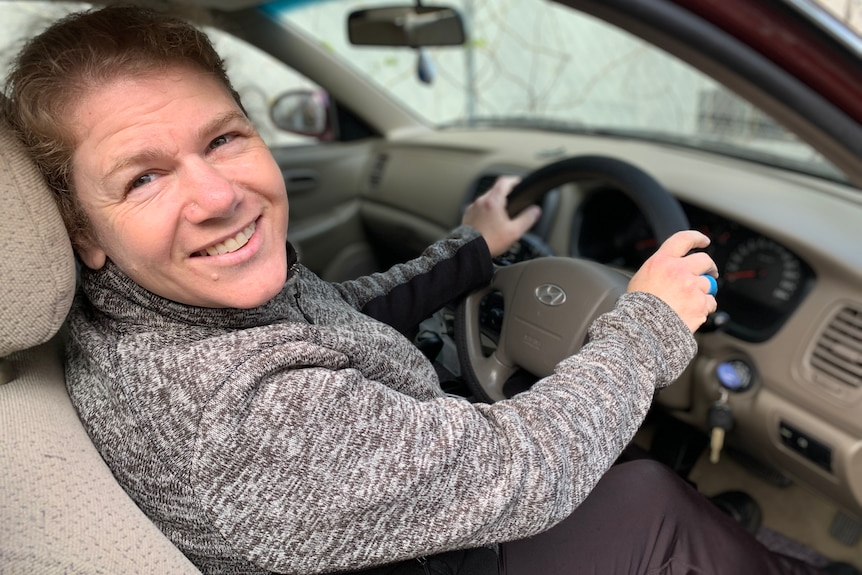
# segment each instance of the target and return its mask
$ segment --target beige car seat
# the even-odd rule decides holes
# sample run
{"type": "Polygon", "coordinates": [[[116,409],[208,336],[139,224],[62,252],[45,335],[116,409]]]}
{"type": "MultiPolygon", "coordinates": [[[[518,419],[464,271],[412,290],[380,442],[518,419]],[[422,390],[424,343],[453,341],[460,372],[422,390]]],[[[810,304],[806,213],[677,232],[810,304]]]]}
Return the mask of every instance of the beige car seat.
{"type": "Polygon", "coordinates": [[[0,339],[0,536],[0,573],[5,575],[90,574],[196,574],[200,573],[145,516],[119,486],[87,436],[66,393],[64,378],[61,328],[70,306],[75,284],[75,267],[70,243],[49,190],[15,138],[0,123],[0,339]]]}

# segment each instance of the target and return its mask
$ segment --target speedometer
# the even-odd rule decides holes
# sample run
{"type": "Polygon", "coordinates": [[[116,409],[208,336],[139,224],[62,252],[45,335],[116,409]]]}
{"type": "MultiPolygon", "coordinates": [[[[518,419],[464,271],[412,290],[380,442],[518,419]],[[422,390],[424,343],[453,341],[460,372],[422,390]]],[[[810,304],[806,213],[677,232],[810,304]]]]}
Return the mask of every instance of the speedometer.
{"type": "Polygon", "coordinates": [[[775,310],[781,310],[796,300],[802,288],[804,276],[803,264],[798,257],[776,242],[761,236],[756,236],[739,243],[729,255],[723,273],[723,288],[738,295],[775,310]]]}

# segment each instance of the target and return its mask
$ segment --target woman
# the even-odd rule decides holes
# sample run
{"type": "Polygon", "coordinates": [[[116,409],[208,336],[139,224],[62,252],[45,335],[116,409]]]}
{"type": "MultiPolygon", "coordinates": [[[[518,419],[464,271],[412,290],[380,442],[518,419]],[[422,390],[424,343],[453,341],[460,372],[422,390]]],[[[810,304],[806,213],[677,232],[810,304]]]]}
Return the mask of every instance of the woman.
{"type": "Polygon", "coordinates": [[[436,572],[443,564],[462,573],[674,572],[776,573],[792,563],[770,555],[741,529],[663,468],[646,462],[617,465],[599,482],[641,425],[655,390],[675,380],[696,352],[692,333],[716,307],[704,274],[718,274],[708,255],[689,251],[707,246],[708,238],[694,231],[676,234],[637,272],[616,308],[593,324],[590,344],[523,395],[494,405],[473,404],[442,394],[432,366],[404,336],[440,306],[490,281],[491,255],[500,253],[537,220],[537,207],[511,220],[505,213],[505,197],[515,180],[505,178],[466,211],[464,224],[416,259],[387,272],[337,285],[323,282],[300,264],[287,241],[288,201],[280,170],[246,115],[209,40],[192,26],[145,10],[117,7],[69,16],[24,47],[9,78],[7,115],[54,188],[82,267],[80,293],[71,313],[67,376],[70,394],[92,439],[123,487],[162,530],[206,573],[329,573],[371,568],[376,573],[436,572]]]}

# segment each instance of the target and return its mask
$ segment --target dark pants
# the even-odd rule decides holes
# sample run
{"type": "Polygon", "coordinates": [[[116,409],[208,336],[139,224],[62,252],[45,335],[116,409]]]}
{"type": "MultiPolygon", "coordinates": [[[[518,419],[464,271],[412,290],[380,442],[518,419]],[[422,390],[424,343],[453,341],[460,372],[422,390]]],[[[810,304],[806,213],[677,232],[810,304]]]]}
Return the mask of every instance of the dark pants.
{"type": "Polygon", "coordinates": [[[611,468],[584,502],[570,517],[551,529],[534,537],[501,545],[502,575],[625,574],[652,575],[730,575],[815,574],[818,570],[802,562],[770,552],[748,532],[662,464],[644,459],[620,464],[611,468]]]}
{"type": "Polygon", "coordinates": [[[742,527],[664,465],[648,458],[614,465],[600,481],[585,501],[565,521],[532,538],[501,544],[499,558],[493,550],[485,548],[451,552],[363,571],[363,575],[710,575],[812,575],[820,572],[805,563],[771,552],[742,527]]]}

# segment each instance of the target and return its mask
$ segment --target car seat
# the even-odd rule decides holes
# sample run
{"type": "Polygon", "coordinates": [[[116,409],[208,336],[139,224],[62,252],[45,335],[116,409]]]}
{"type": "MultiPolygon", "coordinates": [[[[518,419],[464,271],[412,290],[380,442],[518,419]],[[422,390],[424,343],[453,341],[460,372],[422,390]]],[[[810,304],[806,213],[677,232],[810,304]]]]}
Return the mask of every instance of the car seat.
{"type": "Polygon", "coordinates": [[[0,475],[0,573],[27,575],[61,573],[84,574],[200,574],[190,561],[152,524],[116,482],[86,434],[69,399],[64,382],[62,328],[75,289],[75,265],[70,243],[51,194],[38,172],[6,125],[0,123],[0,279],[0,475]]]}

